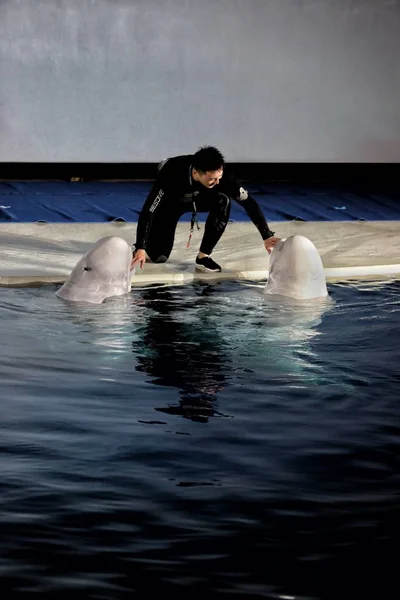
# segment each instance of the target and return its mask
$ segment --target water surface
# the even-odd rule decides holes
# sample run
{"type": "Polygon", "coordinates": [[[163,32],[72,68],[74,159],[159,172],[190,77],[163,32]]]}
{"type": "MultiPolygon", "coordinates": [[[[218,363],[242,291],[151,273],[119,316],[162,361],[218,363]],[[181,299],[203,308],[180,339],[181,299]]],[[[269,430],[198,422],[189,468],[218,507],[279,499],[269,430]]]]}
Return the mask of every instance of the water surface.
{"type": "Polygon", "coordinates": [[[134,289],[129,296],[97,306],[72,306],[54,296],[55,287],[0,289],[1,342],[0,347],[0,574],[3,591],[14,597],[31,593],[50,598],[61,591],[79,592],[82,597],[113,599],[169,592],[180,598],[205,593],[214,597],[324,599],[360,598],[373,589],[376,598],[395,592],[398,559],[400,402],[399,397],[399,282],[330,285],[331,306],[295,307],[267,300],[255,284],[224,282],[134,289]]]}

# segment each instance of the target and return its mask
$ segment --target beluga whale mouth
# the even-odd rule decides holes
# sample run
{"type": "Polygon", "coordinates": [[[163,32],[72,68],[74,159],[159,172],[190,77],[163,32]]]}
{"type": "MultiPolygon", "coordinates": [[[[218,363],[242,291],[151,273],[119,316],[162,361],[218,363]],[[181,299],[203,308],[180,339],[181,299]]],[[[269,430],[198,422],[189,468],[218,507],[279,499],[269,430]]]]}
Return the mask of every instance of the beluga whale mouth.
{"type": "Polygon", "coordinates": [[[75,302],[83,302],[99,304],[109,298],[126,294],[131,291],[131,283],[132,273],[131,269],[132,253],[131,247],[123,238],[116,236],[109,236],[100,239],[85,253],[76,265],[65,282],[56,293],[58,297],[75,302]]]}

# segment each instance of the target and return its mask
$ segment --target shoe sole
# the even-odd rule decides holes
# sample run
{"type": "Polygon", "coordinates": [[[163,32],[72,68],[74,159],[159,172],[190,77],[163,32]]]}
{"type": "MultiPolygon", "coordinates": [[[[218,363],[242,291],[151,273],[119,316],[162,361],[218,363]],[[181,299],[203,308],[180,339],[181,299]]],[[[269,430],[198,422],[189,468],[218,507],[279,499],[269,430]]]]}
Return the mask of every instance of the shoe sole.
{"type": "Polygon", "coordinates": [[[210,269],[202,265],[196,265],[196,271],[209,272],[214,273],[221,272],[221,269],[210,269]]]}

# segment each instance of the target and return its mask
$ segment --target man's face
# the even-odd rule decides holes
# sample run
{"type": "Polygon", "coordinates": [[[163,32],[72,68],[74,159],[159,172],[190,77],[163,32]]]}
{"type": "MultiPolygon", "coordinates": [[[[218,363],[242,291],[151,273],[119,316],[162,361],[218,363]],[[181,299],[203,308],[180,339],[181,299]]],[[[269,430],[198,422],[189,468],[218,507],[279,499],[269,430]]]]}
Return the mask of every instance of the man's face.
{"type": "Polygon", "coordinates": [[[195,179],[203,184],[206,188],[211,188],[218,184],[223,174],[223,168],[213,171],[209,171],[203,172],[192,169],[195,175],[195,179]]]}

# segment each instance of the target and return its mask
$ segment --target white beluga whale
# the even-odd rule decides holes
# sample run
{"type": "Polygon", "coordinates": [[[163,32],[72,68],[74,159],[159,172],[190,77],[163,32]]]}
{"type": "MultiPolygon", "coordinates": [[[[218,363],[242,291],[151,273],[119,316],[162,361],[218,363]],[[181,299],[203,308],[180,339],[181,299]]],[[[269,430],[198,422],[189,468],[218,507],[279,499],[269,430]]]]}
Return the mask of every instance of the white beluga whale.
{"type": "Polygon", "coordinates": [[[321,258],[313,242],[304,236],[296,234],[280,241],[272,250],[270,260],[268,280],[264,289],[265,294],[288,297],[297,300],[306,300],[326,298],[328,294],[324,269],[321,258]]]}
{"type": "Polygon", "coordinates": [[[109,236],[100,239],[85,253],[76,265],[63,285],[56,293],[58,297],[75,302],[84,302],[96,304],[100,304],[109,298],[126,294],[131,291],[131,280],[133,272],[131,269],[132,251],[129,245],[123,238],[116,236],[109,236]]]}
{"type": "Polygon", "coordinates": [[[224,312],[229,309],[231,326],[226,329],[225,346],[232,351],[232,364],[239,364],[244,368],[261,373],[268,368],[269,377],[275,379],[278,384],[282,381],[289,382],[295,386],[308,384],[313,381],[323,381],[324,377],[323,367],[318,362],[313,343],[321,334],[320,326],[324,315],[333,308],[334,304],[328,293],[325,274],[321,258],[314,244],[307,237],[295,235],[279,241],[271,252],[269,276],[267,283],[256,284],[242,283],[247,290],[235,290],[221,300],[224,312]],[[240,358],[236,355],[240,347],[240,358]]]}

